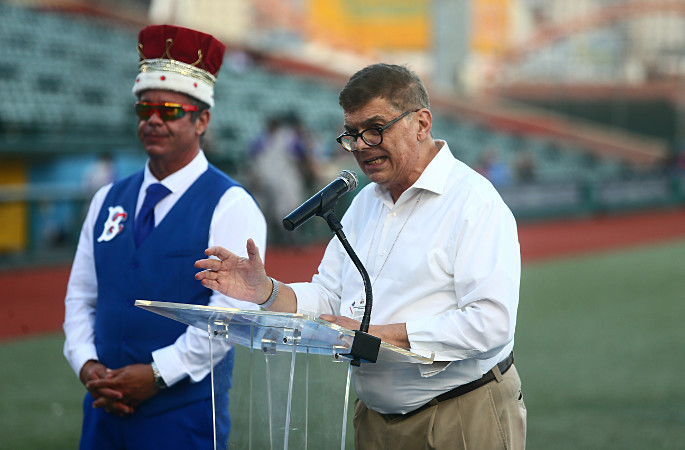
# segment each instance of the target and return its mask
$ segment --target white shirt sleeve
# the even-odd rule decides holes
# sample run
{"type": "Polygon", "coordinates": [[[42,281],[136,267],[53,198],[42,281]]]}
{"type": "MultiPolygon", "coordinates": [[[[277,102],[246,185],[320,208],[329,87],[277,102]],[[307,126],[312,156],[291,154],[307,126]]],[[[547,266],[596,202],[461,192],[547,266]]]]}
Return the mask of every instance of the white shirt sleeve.
{"type": "MultiPolygon", "coordinates": [[[[220,245],[241,256],[247,257],[246,243],[249,238],[253,239],[258,247],[263,261],[265,256],[266,236],[266,222],[256,203],[245,190],[239,187],[233,187],[224,194],[216,208],[210,226],[209,246],[220,245]]],[[[178,338],[174,344],[157,350],[152,353],[153,359],[157,364],[162,377],[169,386],[188,376],[194,381],[200,381],[210,373],[210,355],[207,331],[192,327],[188,327],[187,331],[178,338]]],[[[258,305],[230,298],[214,291],[208,305],[244,309],[257,309],[258,305]]],[[[219,359],[232,347],[226,341],[216,340],[214,347],[214,357],[219,359]]]]}
{"type": "Polygon", "coordinates": [[[65,320],[62,327],[65,333],[64,355],[77,376],[85,363],[90,360],[98,360],[94,339],[95,310],[97,302],[97,281],[93,255],[93,232],[96,219],[111,185],[111,183],[97,191],[92,200],[82,228],[67,288],[65,300],[65,320]]]}
{"type": "Polygon", "coordinates": [[[295,293],[297,300],[297,313],[317,317],[321,314],[340,314],[340,293],[342,289],[342,279],[341,272],[344,259],[347,255],[336,236],[329,243],[316,273],[313,277],[312,282],[298,282],[289,284],[295,293]]]}
{"type": "Polygon", "coordinates": [[[437,315],[422,317],[407,321],[406,326],[408,337],[412,348],[434,351],[445,360],[476,358],[487,359],[500,353],[507,347],[512,347],[516,320],[520,279],[520,252],[515,221],[509,210],[494,202],[470,210],[468,215],[471,219],[462,223],[458,231],[460,237],[456,251],[453,268],[455,293],[458,300],[458,307],[437,315]]]}

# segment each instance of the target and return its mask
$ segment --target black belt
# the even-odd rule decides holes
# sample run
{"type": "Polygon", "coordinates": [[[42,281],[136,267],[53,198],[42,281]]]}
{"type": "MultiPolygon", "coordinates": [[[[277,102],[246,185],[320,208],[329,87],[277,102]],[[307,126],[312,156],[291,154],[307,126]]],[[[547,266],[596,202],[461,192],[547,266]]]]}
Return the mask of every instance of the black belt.
{"type": "MultiPolygon", "coordinates": [[[[494,372],[490,370],[480,378],[464,385],[459,386],[438,396],[434,399],[440,402],[454,398],[463,395],[481,387],[496,379],[494,372]]],[[[514,361],[513,352],[509,354],[509,356],[499,363],[497,365],[501,374],[503,374],[510,368],[514,361]]]]}
{"type": "MultiPolygon", "coordinates": [[[[387,421],[400,417],[408,417],[440,402],[452,399],[470,392],[479,388],[487,384],[496,379],[496,377],[492,369],[480,378],[469,383],[455,387],[451,390],[437,396],[427,403],[417,409],[404,414],[383,414],[387,421]]],[[[498,362],[497,366],[501,374],[504,374],[512,365],[514,361],[513,351],[509,356],[499,363],[498,362]]]]}

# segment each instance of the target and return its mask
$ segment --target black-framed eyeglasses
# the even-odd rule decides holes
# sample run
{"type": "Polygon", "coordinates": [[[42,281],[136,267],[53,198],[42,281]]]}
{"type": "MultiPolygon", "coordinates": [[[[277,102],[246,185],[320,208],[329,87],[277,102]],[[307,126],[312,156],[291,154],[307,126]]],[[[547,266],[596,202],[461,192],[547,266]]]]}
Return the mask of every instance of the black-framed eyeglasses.
{"type": "Polygon", "coordinates": [[[381,144],[383,140],[383,136],[382,133],[395,123],[407,115],[420,110],[420,109],[411,110],[407,111],[393,119],[384,126],[377,126],[366,129],[358,133],[351,133],[347,130],[335,139],[347,152],[353,152],[358,150],[357,145],[358,138],[361,137],[364,143],[365,143],[369,146],[376,146],[381,144]]]}

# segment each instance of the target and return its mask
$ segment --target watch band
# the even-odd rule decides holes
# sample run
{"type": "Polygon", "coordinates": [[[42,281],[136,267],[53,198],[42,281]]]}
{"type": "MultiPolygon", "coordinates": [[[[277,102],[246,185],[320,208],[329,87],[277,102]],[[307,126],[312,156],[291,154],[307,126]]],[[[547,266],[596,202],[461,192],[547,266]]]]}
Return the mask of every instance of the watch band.
{"type": "Polygon", "coordinates": [[[166,383],[162,377],[157,365],[154,359],[151,363],[152,371],[153,369],[154,382],[156,386],[160,389],[164,389],[168,387],[166,383]]]}
{"type": "Polygon", "coordinates": [[[268,277],[272,282],[272,290],[271,294],[267,300],[263,303],[258,305],[259,306],[266,309],[274,303],[278,295],[279,289],[279,282],[272,278],[273,277],[268,277]]]}

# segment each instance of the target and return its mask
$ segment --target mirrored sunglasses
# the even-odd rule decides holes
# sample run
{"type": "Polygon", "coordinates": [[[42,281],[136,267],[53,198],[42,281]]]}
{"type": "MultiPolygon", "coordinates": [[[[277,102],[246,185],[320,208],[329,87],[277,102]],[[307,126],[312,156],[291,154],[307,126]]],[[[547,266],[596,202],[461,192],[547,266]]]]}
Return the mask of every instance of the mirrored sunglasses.
{"type": "Polygon", "coordinates": [[[159,103],[137,102],[135,105],[135,110],[138,117],[143,120],[148,120],[156,112],[163,121],[167,121],[176,120],[184,117],[186,112],[194,112],[199,110],[198,106],[175,103],[159,103]]]}

